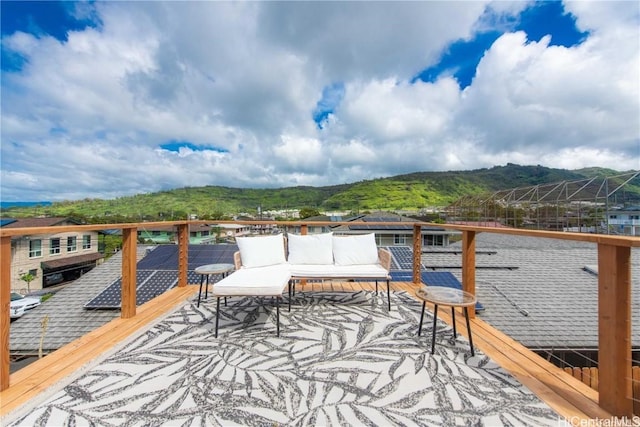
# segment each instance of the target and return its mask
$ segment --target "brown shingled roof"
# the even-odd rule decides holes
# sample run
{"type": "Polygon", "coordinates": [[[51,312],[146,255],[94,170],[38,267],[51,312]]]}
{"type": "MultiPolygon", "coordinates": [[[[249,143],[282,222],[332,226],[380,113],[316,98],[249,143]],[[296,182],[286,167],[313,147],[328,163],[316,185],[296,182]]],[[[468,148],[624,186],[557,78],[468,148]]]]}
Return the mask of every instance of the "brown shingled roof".
{"type": "Polygon", "coordinates": [[[46,217],[42,218],[16,218],[15,221],[5,225],[3,228],[11,228],[34,227],[40,227],[55,226],[62,225],[66,223],[77,224],[77,222],[64,217],[46,217]]]}
{"type": "Polygon", "coordinates": [[[50,269],[55,269],[67,266],[74,265],[91,262],[99,259],[104,258],[104,254],[98,252],[93,253],[58,259],[53,260],[49,260],[42,263],[43,268],[50,269]]]}

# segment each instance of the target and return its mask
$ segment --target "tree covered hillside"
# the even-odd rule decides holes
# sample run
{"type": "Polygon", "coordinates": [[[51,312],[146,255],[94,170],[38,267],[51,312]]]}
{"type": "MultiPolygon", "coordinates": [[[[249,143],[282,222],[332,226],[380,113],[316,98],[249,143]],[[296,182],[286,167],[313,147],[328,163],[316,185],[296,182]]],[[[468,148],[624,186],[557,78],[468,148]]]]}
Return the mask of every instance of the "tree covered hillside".
{"type": "MultiPolygon", "coordinates": [[[[541,166],[508,165],[469,171],[420,172],[341,185],[321,187],[302,186],[273,189],[252,189],[215,186],[189,187],[107,200],[97,199],[57,202],[47,206],[16,207],[3,210],[2,217],[19,217],[41,215],[77,217],[92,222],[122,222],[126,221],[183,219],[192,214],[204,219],[214,219],[229,218],[240,213],[256,214],[259,208],[263,211],[311,208],[323,211],[406,210],[418,210],[429,207],[444,207],[465,196],[483,194],[505,189],[565,181],[574,181],[599,176],[611,176],[621,173],[610,169],[592,168],[572,171],[548,168],[541,166]]],[[[635,181],[628,186],[627,190],[640,195],[640,185],[635,181]]]]}

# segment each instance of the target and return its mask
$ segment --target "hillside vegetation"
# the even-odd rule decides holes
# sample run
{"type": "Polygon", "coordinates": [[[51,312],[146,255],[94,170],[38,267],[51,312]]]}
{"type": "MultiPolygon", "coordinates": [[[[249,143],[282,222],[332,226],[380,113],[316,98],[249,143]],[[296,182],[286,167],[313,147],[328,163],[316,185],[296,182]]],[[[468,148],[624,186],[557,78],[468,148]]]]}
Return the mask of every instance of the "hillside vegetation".
{"type": "MultiPolygon", "coordinates": [[[[600,176],[613,176],[621,173],[610,169],[594,168],[575,170],[553,169],[540,166],[508,165],[470,171],[420,172],[341,185],[322,187],[303,186],[274,189],[248,189],[213,186],[183,188],[106,200],[100,199],[86,199],[74,201],[57,202],[47,206],[16,207],[3,210],[2,217],[18,217],[42,215],[76,217],[93,222],[101,222],[108,218],[110,222],[173,219],[183,219],[192,213],[203,219],[220,219],[243,213],[256,214],[260,206],[262,212],[273,210],[312,208],[322,211],[409,210],[415,211],[429,207],[441,207],[449,205],[463,196],[474,195],[512,188],[564,181],[571,181],[600,176]]],[[[629,186],[630,191],[640,195],[640,187],[636,181],[629,186]]]]}

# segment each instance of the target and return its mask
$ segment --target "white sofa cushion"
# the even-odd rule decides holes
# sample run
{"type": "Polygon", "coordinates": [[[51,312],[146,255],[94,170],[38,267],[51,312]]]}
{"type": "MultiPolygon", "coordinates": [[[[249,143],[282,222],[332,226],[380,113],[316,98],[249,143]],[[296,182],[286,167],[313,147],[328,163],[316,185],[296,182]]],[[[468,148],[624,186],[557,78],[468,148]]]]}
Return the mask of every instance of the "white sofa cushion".
{"type": "Polygon", "coordinates": [[[390,273],[379,264],[345,265],[300,265],[289,265],[290,271],[292,277],[310,279],[318,278],[327,279],[344,279],[357,278],[380,279],[387,279],[390,273]]]}
{"type": "Polygon", "coordinates": [[[228,276],[215,283],[212,292],[214,296],[278,296],[282,294],[290,279],[290,273],[286,264],[262,267],[260,268],[250,268],[237,270],[228,276]]]}
{"type": "Polygon", "coordinates": [[[288,262],[291,264],[301,264],[324,265],[333,264],[332,233],[323,233],[321,234],[302,235],[288,234],[287,238],[288,242],[288,262]]]}
{"type": "Polygon", "coordinates": [[[236,242],[239,249],[243,267],[250,268],[282,264],[286,262],[284,246],[284,241],[282,233],[277,235],[253,237],[236,237],[236,242]]]}
{"type": "Polygon", "coordinates": [[[347,236],[333,236],[333,251],[334,261],[336,265],[353,265],[376,264],[378,260],[378,252],[375,240],[375,234],[371,233],[370,234],[347,236]]]}

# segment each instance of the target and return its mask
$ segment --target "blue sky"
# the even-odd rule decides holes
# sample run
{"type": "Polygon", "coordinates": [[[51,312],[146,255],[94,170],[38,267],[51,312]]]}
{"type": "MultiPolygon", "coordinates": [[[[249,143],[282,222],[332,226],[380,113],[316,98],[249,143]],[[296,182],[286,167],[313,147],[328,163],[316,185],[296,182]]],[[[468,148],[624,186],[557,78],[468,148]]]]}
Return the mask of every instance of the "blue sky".
{"type": "Polygon", "coordinates": [[[108,198],[186,186],[215,185],[255,188],[337,184],[419,171],[476,169],[510,162],[573,169],[598,165],[619,170],[640,169],[640,109],[639,105],[640,7],[637,2],[477,2],[106,2],[2,1],[2,127],[0,199],[4,201],[108,198]]]}

